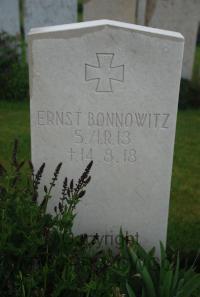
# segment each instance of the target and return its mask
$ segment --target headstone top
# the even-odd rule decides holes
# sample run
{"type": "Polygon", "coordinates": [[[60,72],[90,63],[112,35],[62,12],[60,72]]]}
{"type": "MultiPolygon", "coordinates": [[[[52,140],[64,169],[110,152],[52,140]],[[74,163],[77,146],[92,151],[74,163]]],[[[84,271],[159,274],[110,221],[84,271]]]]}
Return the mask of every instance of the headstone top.
{"type": "Polygon", "coordinates": [[[0,30],[12,35],[16,35],[20,34],[20,24],[19,19],[20,21],[19,13],[18,0],[1,0],[0,3],[0,30]]]}
{"type": "Polygon", "coordinates": [[[71,23],[76,22],[77,18],[77,0],[56,0],[58,1],[52,0],[39,0],[35,1],[29,0],[25,0],[24,10],[25,14],[24,16],[25,34],[27,37],[27,34],[31,28],[37,27],[50,26],[59,25],[67,23],[71,23]]]}
{"type": "Polygon", "coordinates": [[[185,79],[191,80],[193,75],[193,70],[196,47],[197,35],[200,19],[200,0],[192,0],[188,1],[184,0],[141,0],[138,1],[137,20],[138,24],[147,26],[154,27],[166,30],[178,31],[184,36],[185,40],[185,46],[183,63],[182,72],[182,77],[185,79]]]}
{"type": "MultiPolygon", "coordinates": [[[[123,22],[104,19],[102,20],[98,20],[79,23],[65,24],[66,25],[51,26],[31,29],[28,35],[32,38],[39,37],[39,35],[57,32],[73,31],[77,29],[85,29],[87,30],[92,29],[96,27],[102,27],[109,26],[124,29],[131,30],[152,36],[152,35],[156,35],[161,38],[175,39],[176,40],[184,41],[184,39],[183,35],[177,32],[170,31],[157,29],[155,28],[147,27],[123,22]]],[[[52,35],[49,36],[52,37],[52,35]]]]}
{"type": "Polygon", "coordinates": [[[137,7],[137,0],[100,0],[102,1],[96,0],[85,0],[87,1],[83,1],[83,17],[84,21],[96,20],[103,19],[110,19],[125,22],[131,23],[135,23],[135,19],[137,7]]]}

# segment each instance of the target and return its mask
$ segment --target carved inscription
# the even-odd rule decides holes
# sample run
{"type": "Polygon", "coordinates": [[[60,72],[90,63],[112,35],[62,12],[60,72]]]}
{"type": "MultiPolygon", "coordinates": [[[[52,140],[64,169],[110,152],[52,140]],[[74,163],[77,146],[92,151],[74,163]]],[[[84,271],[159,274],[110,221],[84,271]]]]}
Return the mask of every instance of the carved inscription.
{"type": "Polygon", "coordinates": [[[77,160],[77,155],[79,160],[85,161],[90,160],[96,160],[100,157],[96,155],[95,147],[100,146],[102,154],[100,161],[104,161],[106,163],[122,163],[120,162],[129,163],[134,163],[136,160],[136,152],[134,144],[134,138],[130,130],[116,129],[109,129],[93,128],[91,129],[87,129],[87,131],[83,131],[83,129],[72,129],[72,142],[75,146],[70,149],[70,161],[77,160]],[[117,152],[115,151],[117,147],[117,152]]]}
{"type": "Polygon", "coordinates": [[[84,162],[85,161],[98,160],[102,162],[102,161],[108,164],[130,163],[134,163],[137,159],[137,153],[135,149],[133,148],[127,149],[123,149],[119,152],[116,153],[115,149],[111,148],[103,148],[102,150],[102,154],[101,156],[97,156],[97,154],[94,148],[92,147],[86,148],[88,147],[83,147],[79,148],[75,147],[73,148],[71,147],[67,152],[70,161],[80,161],[84,162]]]}
{"type": "Polygon", "coordinates": [[[66,149],[66,156],[68,160],[76,162],[77,161],[87,162],[90,160],[98,160],[107,164],[119,164],[123,163],[128,164],[134,164],[138,159],[138,155],[137,140],[134,134],[135,129],[147,129],[168,131],[170,124],[170,113],[154,112],[155,113],[129,112],[125,113],[121,112],[99,112],[63,111],[39,110],[37,113],[37,125],[41,126],[58,127],[62,127],[68,131],[71,138],[70,142],[72,146],[66,149]],[[97,147],[100,147],[101,154],[97,151],[97,147]]]}
{"type": "Polygon", "coordinates": [[[98,53],[97,55],[96,53],[97,59],[97,66],[95,66],[87,64],[85,66],[85,79],[86,81],[97,80],[97,83],[96,92],[113,92],[113,88],[112,81],[115,81],[124,82],[124,70],[125,66],[123,65],[113,67],[114,54],[112,53],[107,54],[103,53],[98,53]]]}
{"type": "Polygon", "coordinates": [[[58,111],[42,110],[37,111],[37,124],[40,126],[44,125],[51,126],[79,126],[83,124],[83,120],[87,120],[87,125],[90,127],[99,127],[130,128],[134,128],[165,129],[169,129],[169,124],[170,114],[168,113],[156,112],[152,113],[146,112],[130,112],[126,113],[118,112],[99,112],[95,113],[93,112],[89,112],[85,114],[79,111],[75,112],[67,111],[58,111]]]}

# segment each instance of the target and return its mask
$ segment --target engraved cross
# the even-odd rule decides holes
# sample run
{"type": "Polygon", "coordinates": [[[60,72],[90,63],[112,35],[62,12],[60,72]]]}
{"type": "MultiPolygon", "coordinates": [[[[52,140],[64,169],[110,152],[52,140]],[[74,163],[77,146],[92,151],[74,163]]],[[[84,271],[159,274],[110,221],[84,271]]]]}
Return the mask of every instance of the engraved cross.
{"type": "Polygon", "coordinates": [[[85,80],[88,81],[95,80],[99,81],[97,83],[96,92],[113,92],[113,88],[112,81],[115,81],[124,82],[124,65],[117,66],[113,66],[114,54],[109,54],[100,53],[96,54],[97,57],[98,65],[96,66],[91,65],[87,64],[85,66],[85,80]]]}

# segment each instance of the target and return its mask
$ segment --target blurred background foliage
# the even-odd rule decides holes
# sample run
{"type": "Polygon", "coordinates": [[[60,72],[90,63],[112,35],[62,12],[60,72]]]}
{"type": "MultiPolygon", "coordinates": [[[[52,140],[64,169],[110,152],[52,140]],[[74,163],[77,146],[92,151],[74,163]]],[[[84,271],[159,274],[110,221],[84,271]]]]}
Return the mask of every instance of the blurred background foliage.
{"type": "Polygon", "coordinates": [[[23,101],[28,99],[29,90],[28,77],[28,67],[26,57],[25,45],[23,41],[19,40],[15,37],[12,37],[3,32],[4,33],[0,33],[0,100],[15,101],[23,101]]]}

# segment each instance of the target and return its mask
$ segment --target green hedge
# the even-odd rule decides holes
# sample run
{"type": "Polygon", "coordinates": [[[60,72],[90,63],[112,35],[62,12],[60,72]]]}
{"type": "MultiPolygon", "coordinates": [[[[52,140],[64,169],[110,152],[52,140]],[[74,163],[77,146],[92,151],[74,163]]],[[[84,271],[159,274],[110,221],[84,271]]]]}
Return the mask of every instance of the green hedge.
{"type": "Polygon", "coordinates": [[[28,74],[28,66],[26,60],[26,56],[24,48],[26,46],[20,41],[14,37],[9,36],[5,33],[1,33],[0,36],[0,100],[17,101],[22,101],[28,99],[29,95],[28,74]]]}

